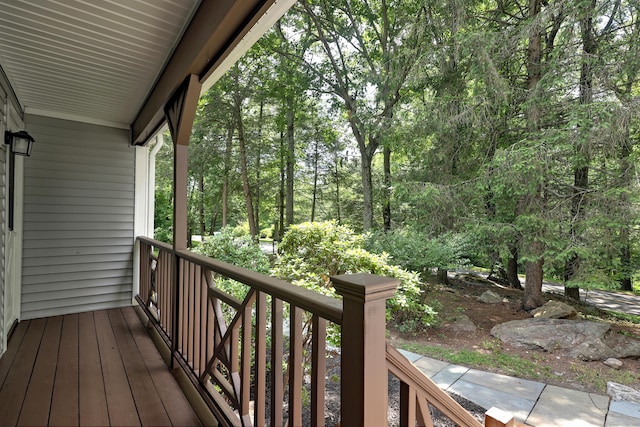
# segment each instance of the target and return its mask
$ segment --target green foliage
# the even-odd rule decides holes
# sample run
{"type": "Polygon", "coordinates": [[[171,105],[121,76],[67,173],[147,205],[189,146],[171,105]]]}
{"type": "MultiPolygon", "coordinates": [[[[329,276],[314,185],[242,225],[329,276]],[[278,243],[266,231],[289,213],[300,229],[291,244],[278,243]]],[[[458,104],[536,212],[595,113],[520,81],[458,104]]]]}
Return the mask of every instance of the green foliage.
{"type": "Polygon", "coordinates": [[[468,245],[463,234],[453,233],[446,233],[437,237],[431,237],[410,228],[402,228],[387,233],[379,232],[368,233],[365,246],[368,250],[378,253],[388,253],[395,263],[399,264],[404,269],[426,273],[435,268],[450,269],[467,266],[469,262],[466,256],[468,252],[468,245]]]}
{"type": "MultiPolygon", "coordinates": [[[[268,274],[270,270],[270,265],[268,257],[263,253],[258,245],[253,242],[250,236],[236,237],[231,228],[227,227],[212,236],[205,238],[201,245],[192,250],[197,253],[225,262],[261,273],[268,274]]],[[[223,291],[232,295],[241,300],[245,297],[248,291],[248,287],[239,282],[219,276],[214,277],[215,285],[223,291]]]]}
{"type": "Polygon", "coordinates": [[[366,272],[377,275],[401,279],[400,284],[394,297],[388,301],[388,316],[399,325],[411,325],[414,331],[428,326],[435,322],[436,314],[434,310],[421,302],[421,294],[419,274],[405,270],[390,263],[389,254],[375,254],[363,249],[364,238],[345,226],[330,221],[319,223],[305,223],[291,226],[279,246],[279,254],[272,273],[276,276],[329,296],[336,297],[335,291],[331,285],[330,276],[340,274],[366,272]]]}
{"type": "Polygon", "coordinates": [[[218,260],[249,269],[264,274],[268,274],[270,270],[269,259],[251,239],[248,235],[237,237],[235,233],[235,229],[225,227],[218,233],[212,236],[206,237],[196,252],[218,260]]]}

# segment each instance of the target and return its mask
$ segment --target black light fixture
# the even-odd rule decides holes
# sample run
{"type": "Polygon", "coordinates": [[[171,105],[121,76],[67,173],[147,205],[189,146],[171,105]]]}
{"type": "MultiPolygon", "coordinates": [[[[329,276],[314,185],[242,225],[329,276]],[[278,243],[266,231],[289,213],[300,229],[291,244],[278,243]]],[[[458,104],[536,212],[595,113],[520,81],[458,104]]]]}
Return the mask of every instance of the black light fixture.
{"type": "Polygon", "coordinates": [[[32,137],[25,131],[14,132],[6,131],[5,134],[5,144],[10,145],[12,153],[18,155],[26,156],[30,156],[33,145],[35,141],[33,137],[32,137]]]}
{"type": "Polygon", "coordinates": [[[8,226],[9,230],[14,230],[15,188],[15,155],[30,156],[33,144],[36,141],[25,131],[21,131],[15,132],[5,131],[5,144],[10,145],[9,168],[10,168],[9,175],[8,226]]]}

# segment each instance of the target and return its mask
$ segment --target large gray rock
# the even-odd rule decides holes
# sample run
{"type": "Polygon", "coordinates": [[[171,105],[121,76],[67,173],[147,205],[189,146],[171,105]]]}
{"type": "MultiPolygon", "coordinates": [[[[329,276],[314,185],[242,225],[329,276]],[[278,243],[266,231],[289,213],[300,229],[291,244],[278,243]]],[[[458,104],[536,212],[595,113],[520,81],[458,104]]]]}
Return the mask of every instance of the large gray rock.
{"type": "Polygon", "coordinates": [[[572,319],[576,319],[578,316],[577,312],[574,307],[564,303],[558,301],[550,300],[546,304],[531,311],[534,318],[551,318],[560,319],[565,318],[572,319]]]}
{"type": "Polygon", "coordinates": [[[587,321],[575,321],[562,319],[534,318],[507,322],[496,326],[491,330],[491,334],[509,344],[532,349],[541,348],[549,352],[558,351],[566,352],[570,357],[586,360],[600,360],[615,356],[605,341],[605,335],[609,329],[609,324],[587,321]]]}
{"type": "Polygon", "coordinates": [[[444,323],[443,327],[454,332],[475,332],[477,328],[468,316],[463,314],[459,314],[449,321],[444,323]]]}
{"type": "Polygon", "coordinates": [[[495,292],[488,290],[481,294],[478,298],[480,301],[486,303],[490,304],[501,303],[503,302],[503,298],[495,292]]]}
{"type": "Polygon", "coordinates": [[[619,401],[630,402],[640,404],[640,391],[634,389],[624,385],[613,382],[607,382],[607,395],[611,397],[611,399],[615,401],[619,401]]]}

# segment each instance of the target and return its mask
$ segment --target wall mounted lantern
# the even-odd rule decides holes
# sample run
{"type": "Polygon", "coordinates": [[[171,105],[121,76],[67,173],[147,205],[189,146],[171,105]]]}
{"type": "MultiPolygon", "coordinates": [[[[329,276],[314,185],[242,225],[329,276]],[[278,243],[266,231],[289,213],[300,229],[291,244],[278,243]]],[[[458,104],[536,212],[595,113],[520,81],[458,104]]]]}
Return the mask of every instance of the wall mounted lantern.
{"type": "Polygon", "coordinates": [[[14,230],[15,189],[15,155],[30,156],[33,144],[36,141],[25,131],[13,132],[5,131],[5,144],[10,145],[9,167],[10,169],[9,173],[8,216],[8,226],[9,230],[14,230]]]}
{"type": "Polygon", "coordinates": [[[32,137],[25,131],[14,132],[6,131],[5,134],[5,144],[9,144],[11,148],[11,152],[17,155],[30,156],[33,144],[35,141],[33,137],[32,137]]]}

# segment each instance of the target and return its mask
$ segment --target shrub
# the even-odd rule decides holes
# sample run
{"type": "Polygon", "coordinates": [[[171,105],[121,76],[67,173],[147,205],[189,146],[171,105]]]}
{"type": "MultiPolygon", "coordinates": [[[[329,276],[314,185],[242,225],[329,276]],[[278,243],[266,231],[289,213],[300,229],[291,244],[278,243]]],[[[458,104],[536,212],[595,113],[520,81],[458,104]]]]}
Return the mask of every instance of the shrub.
{"type": "MultiPolygon", "coordinates": [[[[194,252],[222,261],[238,266],[246,268],[264,274],[269,274],[270,270],[270,264],[267,255],[261,251],[260,247],[251,240],[250,236],[235,237],[233,228],[225,227],[218,233],[213,236],[209,236],[204,239],[201,245],[193,249],[194,252]]],[[[220,288],[221,290],[230,294],[241,300],[245,297],[248,291],[247,286],[231,279],[227,279],[220,276],[214,276],[216,286],[220,288]]]]}
{"type": "Polygon", "coordinates": [[[341,274],[367,272],[373,274],[400,279],[400,284],[396,293],[387,303],[388,316],[399,325],[412,323],[414,331],[429,326],[435,322],[435,311],[421,302],[420,278],[418,273],[405,270],[390,263],[390,257],[386,253],[378,254],[369,252],[362,247],[364,240],[363,236],[356,234],[349,228],[333,221],[317,223],[305,223],[291,226],[284,236],[279,246],[279,254],[273,271],[274,275],[299,285],[332,297],[336,296],[335,291],[331,285],[330,276],[341,274]]]}
{"type": "Polygon", "coordinates": [[[448,233],[434,238],[408,228],[404,228],[385,233],[380,232],[368,234],[365,245],[369,250],[379,253],[383,252],[388,253],[397,264],[406,269],[425,273],[435,268],[450,269],[461,267],[468,265],[469,261],[466,257],[467,245],[463,234],[448,233]]]}

